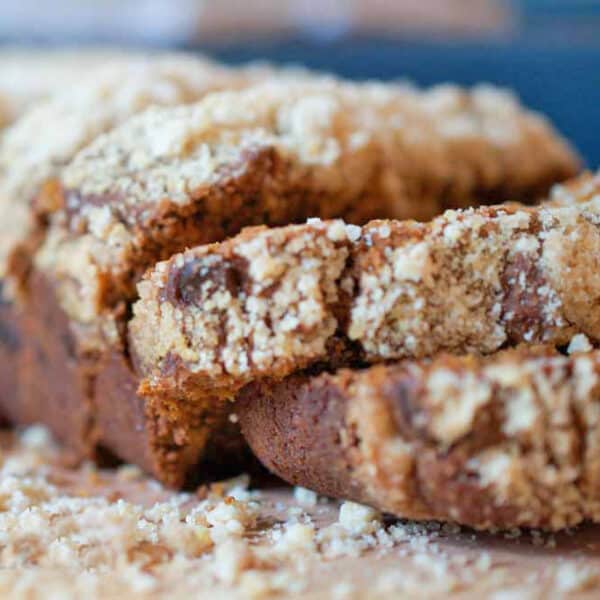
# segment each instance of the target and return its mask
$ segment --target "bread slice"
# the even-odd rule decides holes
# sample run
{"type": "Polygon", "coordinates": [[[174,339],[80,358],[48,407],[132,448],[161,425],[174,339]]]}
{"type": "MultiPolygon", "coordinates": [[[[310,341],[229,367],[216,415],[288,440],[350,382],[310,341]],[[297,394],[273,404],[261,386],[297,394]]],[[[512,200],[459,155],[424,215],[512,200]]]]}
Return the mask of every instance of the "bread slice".
{"type": "Polygon", "coordinates": [[[248,229],[225,242],[191,249],[155,266],[139,285],[139,296],[129,328],[131,353],[144,380],[144,392],[170,399],[209,395],[232,399],[242,386],[263,378],[281,378],[313,365],[351,360],[368,363],[393,359],[429,357],[441,352],[487,354],[519,343],[565,345],[577,332],[600,340],[600,278],[595,275],[595,261],[600,251],[600,232],[597,225],[600,208],[593,190],[600,190],[600,179],[586,176],[568,192],[571,204],[564,198],[535,207],[506,205],[447,212],[430,222],[374,221],[361,228],[338,221],[312,220],[303,225],[248,229]]]}
{"type": "Polygon", "coordinates": [[[600,352],[592,351],[565,356],[555,353],[553,347],[530,347],[503,351],[487,357],[441,355],[433,359],[374,366],[365,370],[341,370],[331,374],[297,373],[282,381],[254,383],[243,390],[236,410],[245,436],[256,455],[270,470],[293,484],[304,486],[326,495],[356,500],[403,518],[453,521],[480,529],[530,527],[555,530],[600,518],[600,481],[597,467],[600,456],[598,406],[600,399],[600,352]]]}
{"type": "Polygon", "coordinates": [[[266,67],[227,68],[201,57],[179,54],[134,54],[118,52],[92,52],[79,55],[51,54],[46,61],[36,54],[0,53],[0,91],[5,83],[15,80],[15,94],[25,86],[25,75],[18,70],[25,65],[33,72],[27,76],[41,78],[48,73],[54,73],[57,89],[67,75],[78,80],[53,93],[43,94],[37,81],[39,95],[44,97],[3,133],[0,143],[0,412],[11,421],[19,423],[43,420],[51,422],[61,437],[72,435],[77,439],[91,426],[85,405],[68,401],[75,395],[80,400],[80,389],[88,390],[87,375],[79,377],[74,373],[87,373],[88,349],[77,351],[66,317],[62,316],[51,291],[38,273],[32,274],[33,255],[45,238],[49,217],[57,208],[56,186],[49,181],[58,176],[78,151],[102,134],[149,106],[182,104],[197,101],[210,91],[247,86],[273,73],[266,67]],[[72,374],[68,379],[60,375],[64,369],[72,374]]]}

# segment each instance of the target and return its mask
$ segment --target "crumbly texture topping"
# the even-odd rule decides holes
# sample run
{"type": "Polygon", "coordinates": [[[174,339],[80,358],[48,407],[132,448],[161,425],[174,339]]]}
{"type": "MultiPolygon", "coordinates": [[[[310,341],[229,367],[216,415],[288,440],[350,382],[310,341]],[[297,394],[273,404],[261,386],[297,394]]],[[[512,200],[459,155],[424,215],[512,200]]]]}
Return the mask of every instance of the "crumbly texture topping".
{"type": "Polygon", "coordinates": [[[193,375],[196,387],[215,388],[230,396],[249,381],[266,377],[276,378],[321,361],[335,362],[340,347],[357,359],[373,362],[397,358],[431,356],[440,351],[487,354],[507,345],[522,343],[567,344],[573,335],[581,332],[593,340],[600,340],[600,322],[593,308],[600,299],[600,282],[593,264],[600,249],[600,234],[595,223],[600,205],[586,196],[585,201],[567,206],[548,204],[533,209],[512,205],[448,212],[429,223],[378,221],[359,228],[336,222],[311,221],[304,226],[246,232],[224,243],[191,250],[157,266],[139,286],[140,295],[129,330],[140,370],[148,377],[150,385],[172,386],[177,380],[172,371],[193,375]],[[164,290],[173,285],[181,287],[176,298],[164,290]],[[339,235],[335,244],[323,242],[339,235]]]}
{"type": "MultiPolygon", "coordinates": [[[[99,138],[79,153],[63,172],[58,186],[50,186],[39,202],[65,206],[55,224],[68,245],[72,236],[83,237],[90,268],[66,285],[77,285],[83,315],[95,310],[98,299],[85,294],[98,285],[87,275],[112,280],[111,284],[133,298],[135,278],[156,262],[190,246],[220,240],[248,225],[298,222],[312,216],[341,217],[361,222],[375,216],[429,218],[449,206],[463,206],[510,198],[533,199],[552,183],[573,174],[578,167],[572,153],[541,117],[526,111],[508,93],[483,86],[468,92],[448,85],[421,92],[405,85],[353,84],[325,77],[294,73],[241,91],[217,93],[192,106],[149,110],[99,138]]],[[[40,258],[41,267],[52,270],[50,247],[40,258]]],[[[55,278],[61,279],[60,265],[55,278]]]]}
{"type": "MultiPolygon", "coordinates": [[[[190,366],[191,375],[199,374],[206,385],[205,391],[218,390],[216,383],[224,376],[244,378],[249,371],[268,374],[274,371],[287,371],[327,353],[326,343],[335,333],[337,324],[331,309],[339,299],[335,283],[341,275],[348,256],[347,231],[342,221],[324,222],[319,221],[307,226],[294,226],[278,229],[247,230],[231,241],[190,251],[159,265],[139,288],[142,301],[136,306],[137,316],[131,324],[131,335],[136,341],[136,350],[145,347],[152,348],[153,356],[166,361],[177,359],[190,366]]],[[[144,350],[137,355],[145,361],[148,356],[144,350]]]]}
{"type": "MultiPolygon", "coordinates": [[[[172,106],[197,101],[208,92],[224,88],[239,87],[264,74],[260,69],[244,71],[228,69],[201,58],[183,55],[133,56],[98,65],[75,85],[71,85],[34,107],[3,134],[0,146],[0,264],[5,263],[10,253],[18,242],[25,242],[36,226],[31,220],[31,202],[43,183],[60,175],[62,168],[84,147],[100,135],[150,106],[172,106]]],[[[56,192],[51,185],[35,207],[41,213],[56,210],[56,192]]]]}
{"type": "Polygon", "coordinates": [[[600,247],[600,235],[596,222],[599,205],[593,201],[565,208],[547,207],[524,209],[511,206],[447,213],[427,226],[413,226],[383,222],[371,224],[364,229],[359,251],[354,254],[355,292],[348,330],[349,338],[360,342],[369,356],[377,359],[410,356],[430,356],[438,350],[490,353],[505,344],[551,342],[559,345],[567,343],[578,330],[596,340],[600,337],[600,321],[592,308],[600,297],[600,279],[594,276],[593,259],[600,247]]]}
{"type": "Polygon", "coordinates": [[[597,590],[594,530],[582,530],[562,535],[515,531],[485,537],[449,523],[371,520],[372,509],[348,503],[341,506],[322,498],[312,507],[296,504],[288,490],[248,490],[248,479],[243,477],[184,494],[170,493],[142,475],[136,467],[124,466],[108,473],[87,465],[75,471],[60,467],[61,451],[55,447],[43,429],[35,427],[10,440],[3,432],[0,470],[2,507],[0,514],[0,593],[5,597],[34,600],[50,597],[104,599],[127,596],[136,599],[187,598],[200,594],[216,598],[258,598],[283,597],[352,599],[356,598],[427,597],[457,593],[466,598],[497,597],[516,591],[541,599],[557,589],[564,594],[597,590]],[[348,526],[347,513],[360,517],[348,526]]]}
{"type": "MultiPolygon", "coordinates": [[[[288,480],[326,494],[352,498],[401,517],[454,521],[478,528],[538,527],[555,530],[600,518],[600,500],[597,474],[600,388],[600,351],[575,353],[568,357],[556,353],[552,347],[524,347],[483,358],[439,356],[429,361],[399,363],[360,371],[343,370],[332,375],[298,377],[291,383],[256,386],[247,390],[239,411],[243,430],[257,456],[270,468],[288,480]],[[319,419],[304,430],[293,426],[317,410],[310,404],[323,401],[319,419]],[[333,489],[330,482],[347,481],[342,489],[333,489]],[[329,430],[338,432],[335,438],[328,437],[329,430]],[[320,440],[313,451],[312,438],[320,440]]],[[[368,527],[375,514],[346,506],[342,521],[352,527],[368,527]]]]}
{"type": "MultiPolygon", "coordinates": [[[[295,163],[313,165],[312,175],[324,191],[332,187],[339,193],[351,183],[363,187],[365,177],[345,167],[341,159],[373,143],[375,149],[388,150],[389,176],[395,179],[393,169],[401,169],[401,159],[411,164],[413,177],[417,168],[432,176],[443,171],[449,178],[474,177],[475,158],[453,155],[457,173],[447,164],[451,159],[444,154],[457,147],[457,140],[480,144],[480,150],[513,152],[517,172],[522,146],[542,142],[536,157],[544,156],[546,164],[532,165],[537,174],[527,174],[532,180],[551,165],[572,172],[573,158],[564,143],[556,138],[542,118],[526,111],[507,92],[481,86],[469,92],[450,86],[443,86],[422,92],[403,86],[376,84],[352,84],[328,78],[295,77],[267,83],[240,93],[224,93],[188,109],[151,111],[96,142],[79,155],[64,173],[63,182],[66,188],[75,190],[82,196],[115,196],[114,208],[129,222],[140,212],[167,198],[178,204],[190,202],[196,189],[214,182],[225,165],[241,163],[244,152],[271,145],[295,163]],[[417,148],[429,150],[431,164],[445,158],[433,173],[433,165],[406,160],[417,148]],[[464,174],[459,173],[461,157],[464,161],[464,174]],[[341,174],[353,175],[344,177],[344,186],[340,185],[341,174]]],[[[472,186],[481,191],[498,184],[506,176],[518,179],[520,174],[496,162],[484,176],[491,181],[462,183],[466,195],[472,186]]],[[[376,152],[369,163],[382,162],[376,152]]]]}

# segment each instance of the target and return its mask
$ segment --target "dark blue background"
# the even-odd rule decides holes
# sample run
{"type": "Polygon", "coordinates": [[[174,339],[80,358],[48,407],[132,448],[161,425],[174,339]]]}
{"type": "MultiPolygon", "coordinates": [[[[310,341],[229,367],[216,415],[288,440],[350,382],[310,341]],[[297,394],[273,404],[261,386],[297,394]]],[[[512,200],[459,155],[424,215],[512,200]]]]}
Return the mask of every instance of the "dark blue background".
{"type": "Polygon", "coordinates": [[[549,28],[537,15],[525,32],[510,40],[458,42],[429,42],[360,37],[329,42],[300,38],[291,40],[232,44],[226,46],[203,48],[217,57],[232,63],[259,58],[285,63],[298,63],[311,67],[332,71],[351,78],[408,78],[423,85],[449,81],[467,85],[485,81],[513,88],[525,103],[548,115],[565,135],[573,141],[590,168],[600,167],[600,28],[592,28],[598,35],[590,34],[589,23],[583,22],[583,28],[568,26],[549,28]]]}

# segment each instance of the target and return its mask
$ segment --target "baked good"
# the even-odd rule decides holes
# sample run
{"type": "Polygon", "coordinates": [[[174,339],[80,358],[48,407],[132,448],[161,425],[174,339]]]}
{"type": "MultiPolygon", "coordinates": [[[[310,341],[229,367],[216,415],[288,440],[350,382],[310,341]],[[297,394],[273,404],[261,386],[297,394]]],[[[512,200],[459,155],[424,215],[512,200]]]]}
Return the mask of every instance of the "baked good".
{"type": "Polygon", "coordinates": [[[12,261],[10,274],[27,288],[48,306],[54,303],[66,318],[59,327],[41,321],[39,308],[31,308],[26,316],[29,339],[50,339],[49,348],[62,344],[72,360],[35,361],[36,375],[29,380],[48,382],[28,393],[22,404],[34,407],[61,437],[89,456],[99,445],[142,465],[167,483],[180,486],[228,417],[227,405],[209,401],[202,406],[190,402],[171,410],[133,394],[122,396],[121,389],[135,390],[140,379],[130,363],[126,330],[137,283],[146,269],[189,246],[217,241],[254,223],[283,224],[314,216],[348,216],[360,221],[379,214],[428,216],[444,207],[515,196],[531,200],[553,180],[567,176],[577,168],[572,153],[541,119],[522,110],[509,96],[486,88],[465,92],[451,87],[422,92],[403,86],[348,83],[306,75],[293,80],[287,77],[240,91],[211,94],[197,105],[151,109],[107,133],[81,151],[57,178],[46,182],[34,205],[40,228],[29,239],[27,269],[12,261]],[[74,404],[55,425],[44,411],[65,385],[71,390],[66,406],[74,404]],[[118,429],[112,405],[106,398],[121,399],[119,421],[125,429],[118,429]],[[70,425],[66,416],[83,413],[86,426],[70,425]],[[132,422],[140,438],[133,443],[132,422]]]}
{"type": "Polygon", "coordinates": [[[232,398],[243,385],[264,378],[280,378],[316,364],[352,361],[366,363],[405,358],[430,357],[440,352],[488,354],[519,343],[565,345],[578,332],[600,340],[600,316],[595,308],[600,300],[600,278],[596,276],[595,260],[600,252],[600,232],[597,225],[600,206],[590,189],[600,189],[600,179],[586,176],[569,188],[570,206],[562,190],[563,199],[534,207],[506,205],[447,212],[430,222],[373,221],[361,228],[339,221],[310,220],[306,225],[249,229],[219,244],[193,248],[156,265],[138,286],[140,297],[129,326],[130,352],[144,377],[143,391],[172,403],[186,397],[195,402],[200,396],[232,398]]]}
{"type": "MultiPolygon", "coordinates": [[[[58,331],[56,344],[49,337],[56,326],[57,315],[37,320],[37,327],[24,314],[24,284],[31,269],[31,257],[44,238],[49,214],[53,213],[55,196],[50,178],[56,177],[78,151],[104,132],[151,105],[173,105],[196,101],[208,92],[220,89],[241,87],[264,78],[272,72],[266,67],[253,66],[237,69],[227,68],[201,57],[179,54],[127,54],[116,52],[83,53],[77,57],[62,53],[52,54],[46,62],[36,54],[0,55],[0,86],[16,81],[11,90],[20,91],[21,69],[28,68],[21,78],[42,72],[55,77],[57,88],[69,77],[78,76],[77,85],[68,85],[49,98],[38,103],[3,133],[0,143],[0,290],[2,306],[0,314],[0,411],[16,422],[38,420],[48,412],[48,417],[64,427],[69,422],[59,410],[47,412],[47,403],[37,404],[31,400],[32,394],[26,391],[22,393],[17,385],[18,371],[23,371],[22,388],[38,389],[44,395],[49,372],[41,379],[35,379],[41,367],[36,365],[45,359],[51,365],[72,364],[76,357],[63,355],[64,339],[58,331]],[[20,342],[27,327],[29,344],[20,342]],[[18,362],[17,355],[21,350],[24,354],[18,362]],[[43,201],[38,195],[43,187],[43,201]]],[[[58,403],[69,404],[66,400],[73,392],[68,384],[55,394],[58,403]]],[[[32,301],[45,311],[45,294],[32,301]]]]}
{"type": "Polygon", "coordinates": [[[555,530],[600,518],[599,443],[600,353],[596,351],[560,355],[551,347],[523,347],[484,357],[439,355],[435,359],[374,366],[365,370],[341,370],[333,374],[297,373],[282,381],[254,383],[242,391],[236,412],[251,448],[268,468],[286,480],[327,495],[363,502],[402,518],[452,521],[478,528],[538,527],[555,530]]]}
{"type": "MultiPolygon", "coordinates": [[[[265,68],[230,69],[200,57],[175,54],[122,56],[94,69],[76,85],[60,91],[32,108],[16,123],[5,131],[0,142],[0,263],[0,276],[6,273],[11,255],[18,254],[20,247],[34,236],[36,222],[32,221],[30,206],[43,184],[56,177],[78,152],[100,135],[150,106],[172,106],[197,101],[209,92],[221,89],[242,87],[265,77],[269,71],[265,68]],[[32,138],[36,144],[32,150],[32,138]]],[[[50,190],[33,206],[39,219],[54,211],[55,194],[50,190]]]]}
{"type": "MultiPolygon", "coordinates": [[[[149,111],[89,145],[37,199],[36,209],[53,212],[62,207],[54,235],[85,237],[96,262],[105,262],[118,284],[132,289],[113,262],[133,263],[152,264],[143,256],[152,228],[161,213],[173,212],[173,220],[186,220],[190,230],[191,211],[201,205],[212,230],[210,234],[187,234],[197,242],[218,240],[240,229],[242,223],[283,224],[309,216],[344,217],[360,223],[375,217],[429,218],[450,207],[508,200],[534,200],[553,183],[577,172],[577,162],[570,150],[538,116],[524,111],[505,93],[484,88],[467,92],[450,87],[421,92],[402,86],[348,83],[326,78],[304,78],[297,82],[285,78],[245,90],[212,95],[197,105],[149,111]],[[114,250],[115,235],[122,235],[123,249],[114,250]]],[[[171,229],[157,245],[167,246],[160,254],[167,258],[174,247],[180,248],[183,234],[171,229]]]]}

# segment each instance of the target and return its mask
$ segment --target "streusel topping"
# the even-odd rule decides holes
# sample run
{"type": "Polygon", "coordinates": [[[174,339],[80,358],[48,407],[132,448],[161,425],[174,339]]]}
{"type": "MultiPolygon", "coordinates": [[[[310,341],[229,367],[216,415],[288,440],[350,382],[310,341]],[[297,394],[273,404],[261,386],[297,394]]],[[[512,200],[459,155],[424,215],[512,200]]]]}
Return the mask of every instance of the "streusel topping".
{"type": "MultiPolygon", "coordinates": [[[[196,56],[168,55],[122,57],[81,76],[81,80],[58,92],[49,99],[35,106],[16,123],[5,131],[0,144],[0,216],[0,269],[4,269],[7,256],[18,242],[25,242],[35,225],[31,222],[30,204],[42,184],[51,178],[59,176],[63,167],[84,147],[101,134],[151,105],[171,106],[197,101],[209,91],[232,87],[239,87],[265,75],[260,69],[246,71],[229,69],[196,56]]],[[[54,194],[49,190],[44,205],[36,207],[43,212],[53,210],[54,194]]]]}

